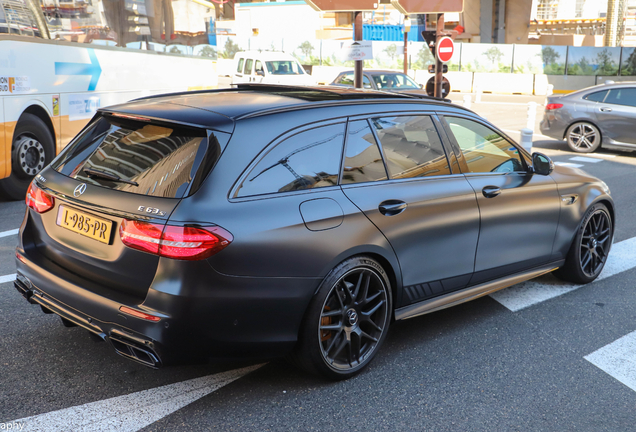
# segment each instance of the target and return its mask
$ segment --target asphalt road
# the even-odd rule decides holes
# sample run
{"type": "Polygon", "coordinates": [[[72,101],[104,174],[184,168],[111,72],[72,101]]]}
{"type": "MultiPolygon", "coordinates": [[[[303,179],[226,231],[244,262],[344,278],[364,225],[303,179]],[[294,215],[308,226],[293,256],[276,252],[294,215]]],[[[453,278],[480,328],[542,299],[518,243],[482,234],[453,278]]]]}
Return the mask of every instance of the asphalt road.
{"type": "MultiPolygon", "coordinates": [[[[636,157],[628,153],[602,151],[580,160],[562,143],[535,135],[535,146],[559,163],[576,164],[607,182],[617,204],[614,274],[581,288],[562,284],[549,275],[522,287],[506,289],[512,298],[524,292],[528,305],[519,310],[490,296],[442,311],[394,324],[380,353],[365,372],[346,382],[330,383],[297,370],[281,360],[250,369],[235,371],[250,364],[189,365],[151,370],[115,355],[107,344],[93,342],[84,329],[63,327],[58,317],[43,314],[38,307],[28,304],[7,281],[0,286],[0,430],[52,430],[237,431],[295,430],[500,431],[623,431],[636,430],[636,293],[634,286],[636,259],[636,221],[633,217],[636,200],[636,157]],[[545,293],[557,293],[542,302],[545,293]]],[[[525,126],[528,97],[484,95],[483,102],[471,107],[511,134],[525,126]]],[[[23,202],[0,202],[0,267],[0,276],[15,273],[13,248],[17,237],[9,232],[19,227],[25,210],[23,202]]]]}

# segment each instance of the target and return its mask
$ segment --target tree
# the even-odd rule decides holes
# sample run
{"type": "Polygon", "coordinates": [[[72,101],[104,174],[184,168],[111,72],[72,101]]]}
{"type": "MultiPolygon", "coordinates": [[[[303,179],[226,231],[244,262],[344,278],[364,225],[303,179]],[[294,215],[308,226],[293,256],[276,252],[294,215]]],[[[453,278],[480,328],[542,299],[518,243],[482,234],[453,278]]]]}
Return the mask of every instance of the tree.
{"type": "MultiPolygon", "coordinates": [[[[631,48],[631,52],[628,57],[624,62],[621,67],[621,75],[636,75],[636,49],[631,48]]],[[[628,48],[623,48],[623,55],[625,55],[628,48]]]]}
{"type": "Polygon", "coordinates": [[[173,46],[167,51],[170,53],[182,54],[178,47],[174,46],[173,46]]]}
{"type": "Polygon", "coordinates": [[[222,58],[229,59],[233,59],[236,53],[240,51],[241,51],[241,49],[238,44],[233,41],[233,40],[228,38],[224,46],[224,50],[221,54],[222,58]]]}
{"type": "Polygon", "coordinates": [[[560,54],[553,49],[552,47],[547,46],[542,48],[541,53],[542,59],[545,66],[555,63],[558,58],[560,58],[560,54]]]}
{"type": "Polygon", "coordinates": [[[298,47],[301,51],[305,57],[310,57],[314,49],[313,45],[308,41],[305,41],[298,47]]]}
{"type": "Polygon", "coordinates": [[[393,62],[397,56],[398,55],[397,51],[397,47],[396,44],[392,44],[387,47],[384,51],[391,60],[393,62]]]}
{"type": "Polygon", "coordinates": [[[200,56],[205,57],[209,57],[215,59],[217,58],[217,51],[211,46],[204,46],[199,53],[200,56]]]}
{"type": "Polygon", "coordinates": [[[484,52],[484,56],[492,63],[493,67],[499,62],[504,55],[499,48],[495,47],[490,48],[484,52]]]}
{"type": "Polygon", "coordinates": [[[597,75],[615,75],[619,72],[615,62],[612,58],[611,54],[608,48],[605,48],[598,53],[596,59],[598,67],[597,70],[597,75]]]}
{"type": "Polygon", "coordinates": [[[416,60],[414,64],[414,69],[426,69],[428,65],[433,63],[434,59],[428,47],[425,46],[419,50],[416,56],[416,60]]]}

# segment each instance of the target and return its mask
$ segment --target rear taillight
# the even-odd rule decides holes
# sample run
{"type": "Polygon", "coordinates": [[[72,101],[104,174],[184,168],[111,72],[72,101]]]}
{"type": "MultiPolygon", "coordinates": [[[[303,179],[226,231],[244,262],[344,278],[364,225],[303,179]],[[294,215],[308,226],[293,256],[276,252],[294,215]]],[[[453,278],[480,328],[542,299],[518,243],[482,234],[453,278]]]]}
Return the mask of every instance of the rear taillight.
{"type": "Polygon", "coordinates": [[[54,207],[54,198],[46,193],[35,184],[35,181],[32,181],[26,196],[26,205],[34,210],[39,213],[44,213],[50,210],[54,207]]]}
{"type": "Polygon", "coordinates": [[[545,106],[546,111],[558,109],[564,106],[562,105],[564,104],[554,103],[550,103],[545,106]]]}
{"type": "Polygon", "coordinates": [[[184,260],[198,260],[207,258],[219,252],[231,243],[233,239],[232,234],[218,226],[202,227],[167,225],[161,225],[138,221],[132,221],[124,219],[120,227],[120,238],[125,245],[131,248],[170,258],[184,260]]]}

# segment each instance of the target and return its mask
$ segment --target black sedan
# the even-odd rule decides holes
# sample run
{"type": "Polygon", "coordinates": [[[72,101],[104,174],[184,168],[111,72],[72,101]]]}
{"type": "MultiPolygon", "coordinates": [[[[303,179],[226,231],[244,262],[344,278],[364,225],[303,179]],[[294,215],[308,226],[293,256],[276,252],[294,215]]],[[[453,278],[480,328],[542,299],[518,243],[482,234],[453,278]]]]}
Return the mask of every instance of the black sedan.
{"type": "Polygon", "coordinates": [[[554,165],[544,154],[530,154],[492,125],[469,110],[442,101],[397,94],[341,88],[240,85],[234,89],[176,94],[147,98],[100,110],[86,128],[33,180],[26,198],[27,208],[18,238],[16,288],[29,302],[60,316],[66,326],[81,326],[96,337],[109,342],[118,354],[153,368],[187,359],[267,358],[285,356],[304,369],[336,380],[351,377],[367,366],[380,348],[392,321],[410,318],[468,301],[547,272],[577,283],[587,283],[598,277],[609,255],[614,229],[614,204],[605,183],[578,170],[554,165]]]}

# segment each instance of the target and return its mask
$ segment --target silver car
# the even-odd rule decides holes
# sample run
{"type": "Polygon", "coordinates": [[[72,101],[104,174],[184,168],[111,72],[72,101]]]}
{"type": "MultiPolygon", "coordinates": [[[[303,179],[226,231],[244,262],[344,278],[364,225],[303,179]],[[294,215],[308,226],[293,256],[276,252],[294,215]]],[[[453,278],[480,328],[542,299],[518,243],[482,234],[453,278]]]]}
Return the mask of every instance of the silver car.
{"type": "Polygon", "coordinates": [[[541,133],[550,137],[561,140],[566,140],[569,147],[575,152],[588,153],[596,151],[600,147],[612,149],[629,150],[636,150],[636,82],[624,82],[622,83],[610,83],[591,87],[561,96],[551,96],[547,98],[544,117],[540,125],[541,133]]]}

